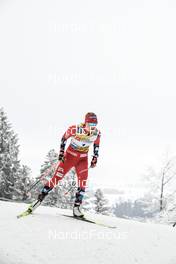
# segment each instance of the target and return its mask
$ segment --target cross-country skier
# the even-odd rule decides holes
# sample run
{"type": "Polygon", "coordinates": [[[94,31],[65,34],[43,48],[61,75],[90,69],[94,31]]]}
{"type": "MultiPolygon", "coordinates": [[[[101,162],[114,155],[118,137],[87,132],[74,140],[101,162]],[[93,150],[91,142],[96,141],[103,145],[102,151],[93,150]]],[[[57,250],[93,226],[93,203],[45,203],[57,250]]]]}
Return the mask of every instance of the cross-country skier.
{"type": "Polygon", "coordinates": [[[83,198],[85,191],[86,183],[88,176],[88,153],[90,145],[93,143],[93,155],[90,167],[93,168],[96,166],[98,157],[99,150],[100,136],[100,132],[96,127],[98,122],[96,114],[90,112],[85,115],[85,122],[77,125],[70,126],[63,136],[61,140],[60,150],[58,159],[59,163],[56,169],[52,178],[46,183],[41,192],[38,196],[38,200],[31,205],[28,209],[29,214],[40,205],[43,200],[48,194],[58,183],[72,167],[75,167],[76,172],[78,180],[78,188],[76,194],[75,201],[73,209],[73,215],[76,217],[84,217],[83,213],[81,210],[81,206],[83,198]],[[66,141],[71,137],[71,141],[68,147],[65,152],[66,141]]]}

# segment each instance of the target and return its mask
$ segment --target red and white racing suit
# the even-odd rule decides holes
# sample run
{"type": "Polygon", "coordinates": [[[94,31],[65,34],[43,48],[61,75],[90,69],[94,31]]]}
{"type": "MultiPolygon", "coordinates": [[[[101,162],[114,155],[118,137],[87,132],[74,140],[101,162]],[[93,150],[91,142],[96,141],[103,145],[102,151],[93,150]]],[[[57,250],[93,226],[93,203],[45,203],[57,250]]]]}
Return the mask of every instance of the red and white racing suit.
{"type": "Polygon", "coordinates": [[[70,126],[66,132],[64,134],[62,138],[61,147],[62,148],[64,149],[67,139],[71,138],[71,142],[66,151],[64,154],[64,161],[59,162],[59,163],[52,178],[47,182],[45,186],[47,186],[51,188],[55,187],[58,183],[72,167],[75,167],[76,172],[78,179],[78,188],[81,192],[85,192],[86,183],[88,176],[88,154],[89,148],[91,144],[94,144],[94,156],[98,157],[98,153],[100,141],[100,131],[96,128],[92,129],[88,132],[85,127],[85,124],[79,124],[81,125],[76,125],[70,126]]]}

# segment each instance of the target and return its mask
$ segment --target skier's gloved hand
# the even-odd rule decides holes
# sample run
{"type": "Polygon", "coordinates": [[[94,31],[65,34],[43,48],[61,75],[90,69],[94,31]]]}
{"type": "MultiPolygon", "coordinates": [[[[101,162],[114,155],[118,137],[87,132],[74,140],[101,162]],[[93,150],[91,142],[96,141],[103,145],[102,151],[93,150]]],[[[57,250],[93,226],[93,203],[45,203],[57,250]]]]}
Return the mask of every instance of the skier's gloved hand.
{"type": "Polygon", "coordinates": [[[64,162],[64,150],[61,149],[59,153],[59,155],[58,160],[64,162]]]}
{"type": "Polygon", "coordinates": [[[97,157],[95,156],[94,155],[91,162],[91,166],[89,167],[94,168],[96,166],[97,162],[97,157]]]}

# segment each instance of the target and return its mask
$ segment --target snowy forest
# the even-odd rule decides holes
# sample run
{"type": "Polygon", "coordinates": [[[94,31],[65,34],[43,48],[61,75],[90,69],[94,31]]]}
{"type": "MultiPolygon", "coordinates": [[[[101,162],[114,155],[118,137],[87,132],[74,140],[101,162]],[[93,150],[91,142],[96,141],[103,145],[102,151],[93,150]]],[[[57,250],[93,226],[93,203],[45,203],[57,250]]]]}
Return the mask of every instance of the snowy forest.
{"type": "MultiPolygon", "coordinates": [[[[175,220],[176,214],[176,157],[167,157],[159,171],[151,167],[145,172],[142,181],[146,187],[146,191],[143,196],[135,200],[118,198],[112,205],[107,196],[101,188],[94,190],[88,188],[84,199],[84,203],[83,207],[85,211],[95,212],[99,214],[109,215],[118,217],[136,219],[143,221],[156,221],[169,223],[175,220]]],[[[1,108],[0,111],[0,200],[9,200],[19,202],[24,202],[29,203],[35,200],[39,192],[42,188],[46,181],[52,177],[56,165],[58,161],[58,153],[53,149],[49,150],[43,163],[40,167],[40,176],[38,177],[34,176],[27,164],[22,164],[19,158],[20,147],[18,142],[20,137],[15,132],[3,108],[1,108]]],[[[77,186],[76,178],[74,169],[73,168],[50,194],[43,203],[43,205],[51,206],[66,209],[71,209],[73,205],[77,186]]]]}

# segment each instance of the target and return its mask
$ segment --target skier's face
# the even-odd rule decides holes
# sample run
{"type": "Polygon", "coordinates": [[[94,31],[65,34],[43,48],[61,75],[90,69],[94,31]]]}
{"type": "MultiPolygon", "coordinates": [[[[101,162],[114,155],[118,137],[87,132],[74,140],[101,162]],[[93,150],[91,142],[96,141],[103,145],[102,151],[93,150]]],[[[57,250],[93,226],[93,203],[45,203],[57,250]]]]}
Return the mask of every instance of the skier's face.
{"type": "Polygon", "coordinates": [[[86,129],[89,131],[92,131],[96,129],[97,124],[95,123],[88,123],[87,121],[86,125],[86,129]]]}

